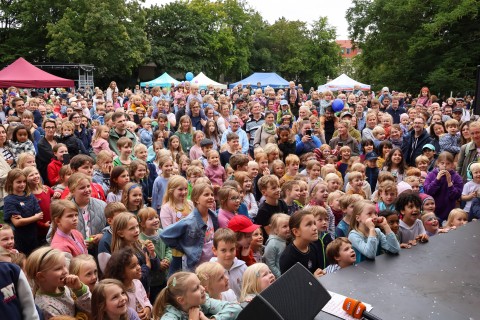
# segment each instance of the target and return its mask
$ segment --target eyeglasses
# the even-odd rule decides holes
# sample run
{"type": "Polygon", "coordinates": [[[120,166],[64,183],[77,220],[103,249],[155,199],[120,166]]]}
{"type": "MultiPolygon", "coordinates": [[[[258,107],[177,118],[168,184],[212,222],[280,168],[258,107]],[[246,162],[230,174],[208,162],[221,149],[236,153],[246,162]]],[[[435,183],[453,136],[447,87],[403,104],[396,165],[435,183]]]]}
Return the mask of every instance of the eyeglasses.
{"type": "Polygon", "coordinates": [[[240,201],[241,199],[241,197],[232,197],[228,199],[231,201],[240,201]]]}
{"type": "Polygon", "coordinates": [[[45,130],[54,130],[57,128],[53,127],[45,127],[45,130]]]}

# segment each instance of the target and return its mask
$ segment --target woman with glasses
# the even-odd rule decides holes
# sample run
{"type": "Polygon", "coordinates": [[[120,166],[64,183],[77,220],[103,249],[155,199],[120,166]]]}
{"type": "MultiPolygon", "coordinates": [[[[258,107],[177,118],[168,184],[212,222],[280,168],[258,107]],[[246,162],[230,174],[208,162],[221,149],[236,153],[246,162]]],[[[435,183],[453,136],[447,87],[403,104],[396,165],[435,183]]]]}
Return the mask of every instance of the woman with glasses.
{"type": "Polygon", "coordinates": [[[81,140],[84,146],[87,151],[91,150],[92,133],[91,129],[89,129],[83,124],[82,123],[82,116],[83,114],[75,112],[69,116],[69,121],[73,122],[75,126],[74,132],[75,136],[81,140]]]}
{"type": "Polygon", "coordinates": [[[37,145],[38,151],[36,155],[36,162],[38,170],[45,184],[52,187],[48,179],[47,172],[47,167],[51,160],[54,156],[53,152],[53,148],[58,142],[58,138],[56,135],[56,129],[57,127],[55,119],[48,119],[43,122],[43,128],[46,134],[39,141],[37,145]]]}

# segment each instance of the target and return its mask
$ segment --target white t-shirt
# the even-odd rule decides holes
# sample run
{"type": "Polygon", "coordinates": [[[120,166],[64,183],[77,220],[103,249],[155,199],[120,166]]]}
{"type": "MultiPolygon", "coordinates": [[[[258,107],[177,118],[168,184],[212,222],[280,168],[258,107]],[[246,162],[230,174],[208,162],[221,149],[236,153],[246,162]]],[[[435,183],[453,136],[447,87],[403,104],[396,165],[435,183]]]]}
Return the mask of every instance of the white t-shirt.
{"type": "MultiPolygon", "coordinates": [[[[470,193],[475,192],[480,189],[480,184],[478,184],[473,181],[470,181],[466,183],[463,188],[462,195],[469,195],[470,193]]],[[[466,202],[466,206],[465,204],[464,210],[468,213],[470,210],[473,199],[471,200],[466,202]]]]}
{"type": "Polygon", "coordinates": [[[423,225],[422,221],[418,218],[413,225],[409,226],[401,220],[400,221],[399,225],[400,243],[406,243],[411,240],[414,240],[418,235],[425,234],[426,232],[423,225]]]}
{"type": "Polygon", "coordinates": [[[207,229],[205,233],[204,242],[202,252],[202,254],[200,258],[199,264],[210,261],[210,260],[213,256],[213,252],[212,250],[213,244],[214,228],[213,223],[210,217],[211,216],[208,216],[207,227],[207,229]]]}

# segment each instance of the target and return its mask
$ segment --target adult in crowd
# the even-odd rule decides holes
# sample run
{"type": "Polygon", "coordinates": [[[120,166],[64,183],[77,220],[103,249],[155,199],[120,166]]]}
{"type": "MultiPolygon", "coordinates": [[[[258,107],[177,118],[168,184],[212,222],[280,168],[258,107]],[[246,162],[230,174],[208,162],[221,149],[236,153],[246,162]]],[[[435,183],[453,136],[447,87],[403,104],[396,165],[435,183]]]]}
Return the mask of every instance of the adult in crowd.
{"type": "Polygon", "coordinates": [[[196,99],[194,99],[190,101],[188,114],[192,122],[192,125],[195,130],[198,130],[203,131],[203,129],[207,121],[207,117],[205,115],[203,110],[201,109],[200,104],[196,99]]]}
{"type": "Polygon", "coordinates": [[[115,81],[111,81],[111,84],[110,82],[109,86],[106,91],[106,100],[109,101],[114,101],[113,98],[113,93],[116,92],[118,93],[118,89],[117,85],[115,81]]]}
{"type": "Polygon", "coordinates": [[[75,126],[74,131],[75,136],[82,141],[82,142],[84,146],[87,151],[91,149],[92,131],[85,126],[82,122],[83,111],[80,108],[79,112],[75,112],[73,113],[69,116],[69,120],[73,122],[75,126]]]}
{"type": "Polygon", "coordinates": [[[350,121],[342,120],[338,123],[337,128],[338,136],[330,140],[329,145],[332,150],[337,148],[339,146],[346,146],[350,147],[351,151],[351,156],[357,156],[360,154],[358,146],[358,141],[351,136],[349,132],[350,128],[350,121]]]}
{"type": "Polygon", "coordinates": [[[223,134],[227,129],[230,125],[229,120],[230,122],[230,107],[228,103],[227,103],[220,105],[220,115],[217,120],[217,126],[220,134],[223,134]]]}
{"type": "Polygon", "coordinates": [[[395,124],[399,124],[400,122],[400,115],[407,112],[406,111],[403,107],[400,107],[400,100],[397,96],[393,96],[395,97],[392,97],[391,105],[386,110],[386,112],[392,116],[394,125],[395,124]]]}
{"type": "Polygon", "coordinates": [[[51,161],[54,156],[53,152],[53,148],[58,142],[58,137],[55,136],[55,134],[57,127],[56,121],[52,119],[48,119],[43,122],[43,127],[45,134],[39,141],[37,145],[38,151],[36,155],[36,161],[37,167],[42,178],[45,184],[51,186],[51,185],[48,179],[47,170],[48,165],[51,161]]]}
{"type": "Polygon", "coordinates": [[[246,132],[242,129],[240,127],[240,119],[235,115],[234,115],[230,117],[230,127],[224,132],[223,132],[221,140],[221,146],[223,146],[227,141],[227,137],[228,133],[232,132],[237,134],[239,137],[239,142],[241,147],[241,151],[243,154],[247,154],[249,149],[249,143],[248,138],[246,132]]]}
{"type": "Polygon", "coordinates": [[[126,119],[125,114],[121,111],[115,111],[112,116],[113,127],[110,131],[109,139],[108,140],[110,149],[118,155],[121,155],[117,147],[117,141],[122,137],[127,137],[132,140],[134,146],[136,145],[137,139],[136,135],[127,129],[126,119]]]}
{"type": "Polygon", "coordinates": [[[467,182],[469,167],[473,162],[478,162],[480,146],[480,121],[474,121],[469,124],[470,142],[463,145],[460,150],[459,157],[457,164],[457,171],[462,177],[465,184],[467,182]]]}
{"type": "Polygon", "coordinates": [[[299,133],[295,135],[296,145],[296,154],[299,156],[308,152],[313,152],[314,149],[319,148],[322,144],[319,138],[314,135],[310,121],[308,119],[302,121],[299,125],[299,133]]]}
{"type": "Polygon", "coordinates": [[[289,87],[286,91],[285,93],[285,97],[289,104],[291,112],[292,112],[295,117],[299,117],[299,113],[300,101],[301,101],[299,92],[296,88],[295,83],[292,81],[289,82],[289,87]]]}
{"type": "Polygon", "coordinates": [[[435,148],[436,153],[439,154],[440,152],[440,148],[439,139],[441,135],[446,133],[446,131],[445,126],[443,121],[438,121],[440,122],[435,122],[431,124],[429,129],[429,134],[431,138],[431,143],[435,148]]]}
{"type": "Polygon", "coordinates": [[[259,101],[254,101],[251,105],[250,110],[250,114],[249,119],[246,123],[245,130],[248,136],[251,149],[251,155],[253,156],[254,141],[256,137],[256,133],[262,126],[265,122],[265,118],[261,112],[261,106],[259,101]]]}
{"type": "Polygon", "coordinates": [[[274,113],[271,111],[265,111],[265,120],[263,124],[256,131],[254,139],[253,146],[255,148],[259,147],[264,148],[267,143],[275,141],[276,133],[276,129],[274,113]]]}
{"type": "Polygon", "coordinates": [[[13,115],[18,117],[21,118],[26,109],[25,103],[23,99],[18,97],[15,97],[11,102],[11,106],[15,111],[13,115]]]}
{"type": "Polygon", "coordinates": [[[320,117],[320,122],[321,128],[323,128],[325,136],[325,140],[328,142],[331,140],[338,124],[339,120],[335,115],[333,110],[331,106],[327,106],[329,107],[326,107],[324,115],[320,117]]]}
{"type": "Polygon", "coordinates": [[[405,161],[408,166],[415,166],[415,161],[418,156],[422,154],[423,146],[430,143],[431,144],[432,140],[430,136],[424,128],[425,124],[424,117],[416,116],[413,122],[413,130],[411,130],[403,140],[402,151],[405,157],[405,161]]]}

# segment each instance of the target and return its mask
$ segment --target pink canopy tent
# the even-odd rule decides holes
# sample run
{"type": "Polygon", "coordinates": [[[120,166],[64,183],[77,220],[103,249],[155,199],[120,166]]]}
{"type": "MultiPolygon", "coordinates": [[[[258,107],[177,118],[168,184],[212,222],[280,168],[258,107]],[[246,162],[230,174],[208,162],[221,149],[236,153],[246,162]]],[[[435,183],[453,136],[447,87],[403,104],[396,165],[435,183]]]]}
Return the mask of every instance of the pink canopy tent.
{"type": "Polygon", "coordinates": [[[36,88],[59,87],[74,87],[74,81],[55,76],[40,69],[31,64],[23,58],[18,58],[17,60],[0,71],[0,88],[5,88],[10,86],[14,86],[24,88],[36,88]]]}

